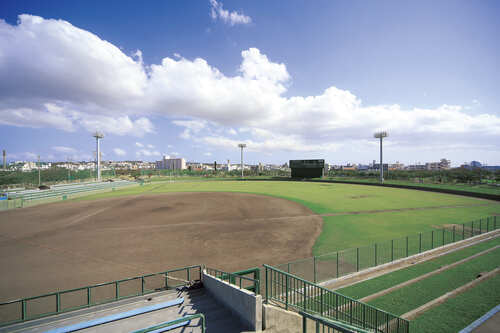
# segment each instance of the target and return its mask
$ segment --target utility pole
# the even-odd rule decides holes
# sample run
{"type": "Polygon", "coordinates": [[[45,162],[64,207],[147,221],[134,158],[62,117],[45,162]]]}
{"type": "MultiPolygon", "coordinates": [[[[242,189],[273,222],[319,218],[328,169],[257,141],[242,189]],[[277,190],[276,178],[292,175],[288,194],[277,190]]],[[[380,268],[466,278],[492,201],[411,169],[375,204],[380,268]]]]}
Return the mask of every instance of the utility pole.
{"type": "Polygon", "coordinates": [[[38,155],[38,185],[40,188],[41,184],[41,180],[40,165],[40,155],[38,155]]]}

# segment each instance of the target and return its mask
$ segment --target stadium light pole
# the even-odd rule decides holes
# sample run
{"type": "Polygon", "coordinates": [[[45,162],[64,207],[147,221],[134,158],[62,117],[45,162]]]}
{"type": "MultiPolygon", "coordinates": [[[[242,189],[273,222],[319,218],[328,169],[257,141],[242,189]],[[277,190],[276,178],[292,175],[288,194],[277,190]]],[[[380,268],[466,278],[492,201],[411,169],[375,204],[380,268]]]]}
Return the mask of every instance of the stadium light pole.
{"type": "Polygon", "coordinates": [[[96,174],[97,181],[101,181],[101,173],[100,166],[101,158],[99,140],[103,138],[104,136],[105,135],[101,132],[96,131],[93,135],[96,139],[96,154],[97,166],[96,171],[97,169],[97,176],[96,174]]]}
{"type": "Polygon", "coordinates": [[[388,136],[388,134],[386,131],[382,131],[374,134],[374,137],[380,139],[380,182],[382,183],[384,182],[383,173],[383,155],[382,150],[383,144],[382,146],[383,138],[388,136]]]}
{"type": "Polygon", "coordinates": [[[241,176],[242,180],[244,176],[243,169],[243,150],[246,146],[246,144],[238,144],[238,146],[241,150],[241,176]]]}

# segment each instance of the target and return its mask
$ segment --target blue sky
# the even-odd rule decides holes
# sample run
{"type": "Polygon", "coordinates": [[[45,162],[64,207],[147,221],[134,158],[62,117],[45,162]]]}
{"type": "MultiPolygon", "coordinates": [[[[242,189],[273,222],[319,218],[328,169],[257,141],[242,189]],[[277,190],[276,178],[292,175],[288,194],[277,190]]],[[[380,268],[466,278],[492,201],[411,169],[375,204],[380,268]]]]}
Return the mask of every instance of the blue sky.
{"type": "Polygon", "coordinates": [[[106,136],[102,143],[104,158],[113,160],[132,159],[155,160],[164,154],[184,157],[190,161],[239,160],[238,141],[247,143],[246,161],[280,163],[295,158],[323,158],[332,163],[367,163],[378,158],[378,147],[372,132],[384,129],[390,134],[385,146],[385,157],[391,162],[416,163],[448,158],[456,165],[471,160],[480,160],[491,165],[500,164],[500,103],[499,24],[500,4],[495,1],[421,1],[412,3],[396,1],[208,1],[150,1],[145,3],[117,1],[3,1],[0,6],[0,130],[4,139],[2,149],[6,149],[10,160],[32,159],[39,153],[44,160],[90,159],[94,148],[91,131],[102,130],[106,136]]]}

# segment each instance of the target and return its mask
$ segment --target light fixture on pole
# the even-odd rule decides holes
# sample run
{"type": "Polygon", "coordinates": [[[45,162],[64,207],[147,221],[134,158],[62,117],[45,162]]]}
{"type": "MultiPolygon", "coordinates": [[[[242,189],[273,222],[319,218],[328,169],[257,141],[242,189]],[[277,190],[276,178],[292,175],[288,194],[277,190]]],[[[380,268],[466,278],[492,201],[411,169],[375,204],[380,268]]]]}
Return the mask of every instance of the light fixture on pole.
{"type": "Polygon", "coordinates": [[[244,176],[243,169],[243,150],[246,146],[246,144],[238,144],[238,147],[241,148],[241,176],[242,180],[244,176]]]}
{"type": "Polygon", "coordinates": [[[99,140],[101,139],[105,136],[104,135],[102,132],[96,131],[93,135],[96,139],[96,158],[97,162],[96,171],[97,171],[96,174],[97,181],[101,181],[101,172],[100,168],[101,158],[99,140]]]}
{"type": "Polygon", "coordinates": [[[384,182],[383,173],[383,161],[382,144],[383,138],[387,137],[388,135],[389,134],[385,131],[381,131],[374,134],[374,137],[380,139],[380,182],[382,183],[384,182]]]}

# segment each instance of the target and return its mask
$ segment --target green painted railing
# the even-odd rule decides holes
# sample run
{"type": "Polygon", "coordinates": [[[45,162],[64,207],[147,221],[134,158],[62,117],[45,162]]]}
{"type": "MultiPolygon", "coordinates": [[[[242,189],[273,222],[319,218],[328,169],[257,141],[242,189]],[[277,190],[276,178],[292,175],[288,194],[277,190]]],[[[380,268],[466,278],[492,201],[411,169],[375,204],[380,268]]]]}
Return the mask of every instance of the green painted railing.
{"type": "Polygon", "coordinates": [[[308,333],[308,328],[307,321],[308,319],[314,322],[314,326],[315,332],[330,333],[335,333],[339,332],[346,333],[371,333],[371,331],[365,330],[360,329],[349,325],[331,321],[320,316],[308,313],[303,311],[299,311],[299,314],[303,317],[302,328],[302,333],[308,333]]]}
{"type": "Polygon", "coordinates": [[[264,265],[265,269],[265,280],[266,286],[265,299],[268,304],[271,301],[284,305],[286,310],[292,309],[318,315],[326,319],[329,319],[355,327],[362,330],[374,330],[375,332],[392,333],[409,333],[409,321],[387,312],[325,288],[303,279],[268,265],[264,265]]]}
{"type": "Polygon", "coordinates": [[[72,289],[54,292],[38,296],[9,301],[0,304],[0,327],[48,316],[94,306],[136,296],[140,296],[159,291],[177,288],[183,286],[190,285],[192,281],[201,281],[202,268],[201,265],[194,265],[151,274],[143,275],[120,280],[72,289]]]}
{"type": "Polygon", "coordinates": [[[181,318],[150,327],[132,332],[135,333],[146,333],[170,327],[197,319],[201,319],[201,333],[205,333],[206,331],[206,320],[204,315],[200,313],[200,314],[189,315],[181,318]]]}
{"type": "Polygon", "coordinates": [[[500,229],[500,221],[497,221],[497,215],[488,217],[462,224],[457,224],[443,228],[376,243],[371,245],[334,252],[277,265],[277,268],[315,283],[337,278],[369,268],[388,263],[440,247],[452,243],[470,238],[488,232],[500,229]]]}
{"type": "Polygon", "coordinates": [[[260,272],[259,268],[254,268],[243,271],[232,273],[230,273],[215,269],[206,267],[205,270],[207,274],[228,282],[233,285],[237,286],[241,289],[245,289],[254,292],[256,295],[259,294],[260,288],[260,272]],[[242,275],[246,275],[248,274],[253,274],[254,278],[250,278],[242,275]]]}

